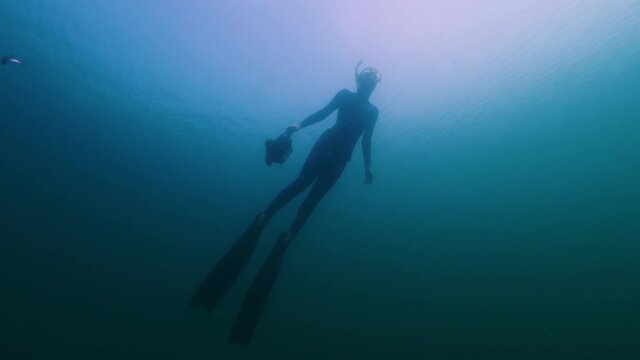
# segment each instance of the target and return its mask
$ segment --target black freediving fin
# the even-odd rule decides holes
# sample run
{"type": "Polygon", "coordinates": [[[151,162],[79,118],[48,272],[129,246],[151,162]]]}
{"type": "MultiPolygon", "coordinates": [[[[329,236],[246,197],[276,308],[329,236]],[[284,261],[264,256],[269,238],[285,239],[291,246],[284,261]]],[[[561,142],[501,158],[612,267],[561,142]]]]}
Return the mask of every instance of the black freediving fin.
{"type": "Polygon", "coordinates": [[[218,304],[230,288],[248,262],[257,244],[264,224],[263,215],[259,213],[244,233],[219,261],[215,265],[211,271],[199,287],[191,300],[191,307],[201,307],[207,311],[213,311],[218,304]]]}
{"type": "Polygon", "coordinates": [[[275,283],[278,272],[281,266],[284,253],[291,240],[291,235],[287,233],[282,233],[265,262],[260,269],[245,297],[238,315],[234,323],[228,340],[232,343],[237,342],[243,347],[249,344],[253,335],[255,329],[266,305],[271,291],[275,283]]]}

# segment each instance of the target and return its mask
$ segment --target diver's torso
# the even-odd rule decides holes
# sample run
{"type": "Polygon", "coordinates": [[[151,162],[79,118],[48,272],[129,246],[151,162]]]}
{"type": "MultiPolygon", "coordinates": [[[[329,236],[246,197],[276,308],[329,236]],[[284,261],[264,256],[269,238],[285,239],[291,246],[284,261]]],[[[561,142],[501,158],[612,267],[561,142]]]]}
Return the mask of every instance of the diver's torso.
{"type": "Polygon", "coordinates": [[[328,156],[338,161],[349,161],[355,145],[366,129],[371,126],[375,119],[376,108],[368,102],[363,104],[354,93],[347,90],[343,90],[339,93],[340,99],[336,123],[329,129],[324,132],[314,147],[314,152],[319,152],[323,155],[328,156]]]}

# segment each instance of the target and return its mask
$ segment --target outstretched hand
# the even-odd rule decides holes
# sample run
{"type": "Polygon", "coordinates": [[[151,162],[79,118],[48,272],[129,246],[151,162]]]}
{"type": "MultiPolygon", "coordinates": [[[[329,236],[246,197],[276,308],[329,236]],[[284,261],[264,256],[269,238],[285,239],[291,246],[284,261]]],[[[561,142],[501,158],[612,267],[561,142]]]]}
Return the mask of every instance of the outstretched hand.
{"type": "Polygon", "coordinates": [[[373,174],[370,172],[366,172],[365,175],[365,179],[364,183],[368,185],[371,185],[373,181],[373,174]]]}
{"type": "Polygon", "coordinates": [[[285,129],[286,136],[290,136],[294,133],[298,131],[300,129],[300,125],[298,124],[293,124],[289,126],[288,126],[286,130],[285,129]]]}

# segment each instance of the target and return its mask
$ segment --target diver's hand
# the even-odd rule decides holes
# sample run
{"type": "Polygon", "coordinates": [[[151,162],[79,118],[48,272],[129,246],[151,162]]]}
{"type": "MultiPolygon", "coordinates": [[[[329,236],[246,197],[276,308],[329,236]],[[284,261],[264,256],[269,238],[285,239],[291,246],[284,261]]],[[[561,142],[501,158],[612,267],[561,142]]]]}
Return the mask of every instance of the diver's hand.
{"type": "Polygon", "coordinates": [[[291,136],[292,134],[296,132],[300,129],[300,125],[298,124],[293,124],[289,126],[288,126],[285,132],[287,136],[291,136]]]}
{"type": "Polygon", "coordinates": [[[365,174],[365,184],[370,185],[372,184],[373,180],[373,175],[370,171],[366,171],[365,174]]]}

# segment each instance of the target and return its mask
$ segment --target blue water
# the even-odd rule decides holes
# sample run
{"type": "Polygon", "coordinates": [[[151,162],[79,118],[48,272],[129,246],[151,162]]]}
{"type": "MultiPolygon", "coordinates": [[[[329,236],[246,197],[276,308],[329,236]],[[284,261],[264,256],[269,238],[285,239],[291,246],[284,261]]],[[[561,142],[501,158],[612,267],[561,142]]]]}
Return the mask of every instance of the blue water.
{"type": "Polygon", "coordinates": [[[640,101],[640,3],[636,0],[475,1],[459,0],[445,3],[369,1],[257,1],[235,2],[189,1],[25,0],[0,3],[0,55],[18,56],[25,65],[0,67],[0,353],[2,359],[640,359],[640,261],[640,101]],[[373,186],[365,186],[359,146],[341,180],[318,207],[288,252],[275,287],[251,345],[243,349],[226,343],[227,335],[251,280],[280,232],[289,226],[301,199],[288,206],[269,225],[248,267],[214,314],[189,308],[189,300],[199,282],[255,215],[297,174],[316,138],[334,122],[334,116],[295,135],[293,154],[284,166],[264,166],[263,141],[322,107],[342,88],[354,89],[353,66],[361,59],[381,71],[383,78],[371,101],[381,109],[373,140],[373,186]]]}

